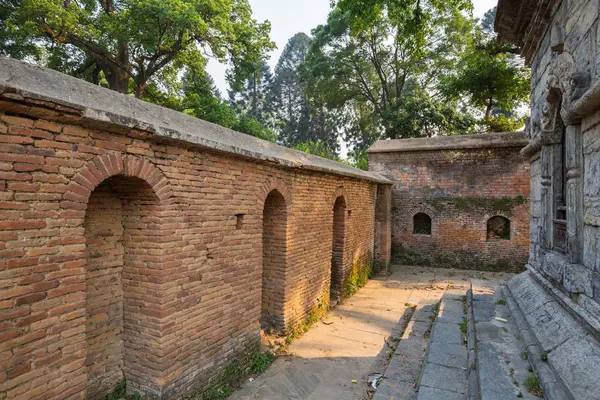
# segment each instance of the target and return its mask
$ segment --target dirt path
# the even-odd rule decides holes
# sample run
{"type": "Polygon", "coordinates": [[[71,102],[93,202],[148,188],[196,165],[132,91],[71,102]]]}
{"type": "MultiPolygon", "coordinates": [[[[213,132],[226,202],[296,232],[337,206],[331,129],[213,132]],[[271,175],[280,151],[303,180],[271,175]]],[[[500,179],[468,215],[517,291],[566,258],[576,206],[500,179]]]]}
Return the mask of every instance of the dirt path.
{"type": "Polygon", "coordinates": [[[448,288],[466,290],[471,280],[489,283],[506,279],[509,274],[503,274],[404,266],[394,266],[392,276],[374,278],[355,295],[333,309],[323,320],[330,325],[320,322],[302,337],[294,341],[289,349],[290,355],[279,357],[267,371],[252,382],[246,382],[241,389],[233,393],[230,399],[245,400],[255,399],[270,400],[304,399],[317,400],[335,399],[352,400],[369,399],[367,378],[370,373],[384,371],[389,351],[385,339],[400,330],[408,305],[417,303],[423,299],[439,300],[448,288]]]}

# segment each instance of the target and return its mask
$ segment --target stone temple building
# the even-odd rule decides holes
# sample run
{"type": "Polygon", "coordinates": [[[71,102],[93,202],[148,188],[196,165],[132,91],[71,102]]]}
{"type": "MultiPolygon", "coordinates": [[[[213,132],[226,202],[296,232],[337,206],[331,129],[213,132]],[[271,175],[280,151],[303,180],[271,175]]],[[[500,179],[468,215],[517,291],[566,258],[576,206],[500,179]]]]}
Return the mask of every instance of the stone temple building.
{"type": "Polygon", "coordinates": [[[541,383],[550,399],[600,399],[600,226],[600,3],[596,0],[499,0],[495,28],[502,40],[519,46],[526,64],[532,68],[531,91],[531,119],[528,144],[522,152],[531,162],[531,244],[527,271],[508,282],[508,289],[517,306],[513,314],[520,320],[524,340],[539,368],[541,383]],[[537,362],[540,352],[547,363],[537,362]]]}
{"type": "Polygon", "coordinates": [[[237,361],[241,366],[259,345],[261,329],[285,335],[309,318],[326,312],[330,300],[350,295],[367,280],[373,265],[386,270],[390,253],[390,182],[385,177],[276,145],[49,70],[10,59],[0,59],[0,399],[33,399],[102,398],[126,377],[128,391],[155,399],[178,398],[211,385],[225,366],[237,361]]]}
{"type": "Polygon", "coordinates": [[[368,151],[370,169],[392,180],[392,248],[395,262],[406,265],[422,265],[452,268],[521,272],[529,255],[529,162],[518,153],[528,142],[527,135],[522,132],[377,141],[368,151]]]}

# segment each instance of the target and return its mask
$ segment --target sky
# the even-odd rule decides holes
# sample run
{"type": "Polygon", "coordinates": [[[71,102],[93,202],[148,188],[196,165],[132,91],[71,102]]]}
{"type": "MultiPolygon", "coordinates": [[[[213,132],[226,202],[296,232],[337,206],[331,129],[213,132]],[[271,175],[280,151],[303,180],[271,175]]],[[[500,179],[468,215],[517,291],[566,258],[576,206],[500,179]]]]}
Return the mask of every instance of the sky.
{"type": "MultiPolygon", "coordinates": [[[[255,19],[259,21],[269,20],[271,24],[271,39],[276,43],[277,49],[271,53],[269,63],[273,69],[278,59],[289,38],[300,31],[310,35],[311,30],[320,24],[325,24],[330,10],[330,0],[249,0],[255,19]]],[[[207,69],[213,78],[218,89],[226,97],[228,86],[225,80],[226,67],[211,59],[207,69]]],[[[472,0],[474,7],[474,16],[480,18],[488,10],[497,5],[498,0],[472,0]]]]}

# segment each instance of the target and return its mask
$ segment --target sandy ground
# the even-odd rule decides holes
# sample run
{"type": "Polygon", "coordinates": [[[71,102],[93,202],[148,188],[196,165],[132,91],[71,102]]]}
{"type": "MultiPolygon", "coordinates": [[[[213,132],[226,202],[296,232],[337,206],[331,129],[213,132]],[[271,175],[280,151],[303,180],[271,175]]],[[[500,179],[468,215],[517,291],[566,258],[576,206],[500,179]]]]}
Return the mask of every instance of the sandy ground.
{"type": "Polygon", "coordinates": [[[279,357],[266,372],[251,382],[247,381],[228,398],[242,400],[256,399],[273,400],[302,399],[320,400],[333,399],[356,400],[369,399],[367,376],[375,372],[384,372],[389,348],[384,340],[400,329],[409,304],[415,304],[424,299],[440,299],[446,290],[467,290],[472,281],[474,289],[492,287],[511,276],[510,274],[404,266],[392,266],[392,275],[371,280],[356,294],[330,311],[321,322],[316,324],[300,338],[295,340],[289,348],[289,355],[279,357]]]}

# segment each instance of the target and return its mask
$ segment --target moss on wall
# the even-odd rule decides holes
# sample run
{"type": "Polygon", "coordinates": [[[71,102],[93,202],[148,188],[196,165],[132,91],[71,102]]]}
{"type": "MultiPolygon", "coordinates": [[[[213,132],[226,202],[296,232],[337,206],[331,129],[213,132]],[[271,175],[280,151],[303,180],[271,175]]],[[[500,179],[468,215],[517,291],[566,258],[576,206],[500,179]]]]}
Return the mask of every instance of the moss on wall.
{"type": "Polygon", "coordinates": [[[342,297],[345,298],[351,296],[360,288],[365,285],[369,278],[373,276],[375,272],[372,253],[369,251],[356,259],[350,271],[345,278],[342,285],[342,297]]]}
{"type": "Polygon", "coordinates": [[[459,210],[463,211],[467,211],[479,208],[485,208],[492,209],[496,211],[504,211],[508,212],[513,210],[517,206],[524,204],[527,199],[523,196],[519,195],[514,197],[504,197],[500,198],[490,197],[440,197],[426,200],[426,203],[438,210],[442,210],[450,205],[459,210]]]}
{"type": "Polygon", "coordinates": [[[416,249],[407,248],[401,245],[397,245],[392,247],[392,254],[394,262],[398,264],[407,265],[428,266],[440,268],[447,268],[501,272],[511,272],[518,273],[524,271],[524,267],[527,262],[527,258],[517,259],[503,258],[493,262],[480,260],[471,253],[447,252],[426,253],[416,249]]]}

